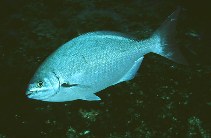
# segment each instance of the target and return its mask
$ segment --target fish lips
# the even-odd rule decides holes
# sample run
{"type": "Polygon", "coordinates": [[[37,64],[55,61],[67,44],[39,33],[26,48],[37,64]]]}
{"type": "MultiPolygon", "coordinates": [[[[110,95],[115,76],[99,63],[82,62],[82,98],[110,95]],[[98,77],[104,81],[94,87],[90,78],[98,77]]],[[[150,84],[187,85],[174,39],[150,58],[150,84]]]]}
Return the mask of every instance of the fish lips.
{"type": "Polygon", "coordinates": [[[42,97],[39,93],[39,91],[32,91],[28,90],[26,93],[26,95],[29,99],[42,100],[48,99],[50,97],[52,96],[45,95],[44,97],[42,94],[42,97]]]}
{"type": "Polygon", "coordinates": [[[26,96],[31,99],[35,99],[33,97],[35,96],[33,95],[39,91],[35,90],[30,90],[30,88],[28,88],[28,90],[26,92],[26,96]]]}

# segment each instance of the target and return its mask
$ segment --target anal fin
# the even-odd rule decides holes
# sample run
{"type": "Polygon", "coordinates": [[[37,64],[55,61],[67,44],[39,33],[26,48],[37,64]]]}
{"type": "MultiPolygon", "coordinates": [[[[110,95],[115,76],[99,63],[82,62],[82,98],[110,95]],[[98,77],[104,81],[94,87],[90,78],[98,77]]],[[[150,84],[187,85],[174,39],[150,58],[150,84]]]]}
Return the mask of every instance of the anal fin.
{"type": "Polygon", "coordinates": [[[101,100],[101,98],[94,94],[90,94],[86,95],[79,99],[82,99],[80,100],[93,101],[97,101],[101,100]]]}
{"type": "Polygon", "coordinates": [[[139,59],[134,62],[134,64],[128,72],[116,83],[115,84],[125,81],[126,81],[130,80],[134,78],[138,70],[139,69],[144,57],[140,57],[139,59]]]}

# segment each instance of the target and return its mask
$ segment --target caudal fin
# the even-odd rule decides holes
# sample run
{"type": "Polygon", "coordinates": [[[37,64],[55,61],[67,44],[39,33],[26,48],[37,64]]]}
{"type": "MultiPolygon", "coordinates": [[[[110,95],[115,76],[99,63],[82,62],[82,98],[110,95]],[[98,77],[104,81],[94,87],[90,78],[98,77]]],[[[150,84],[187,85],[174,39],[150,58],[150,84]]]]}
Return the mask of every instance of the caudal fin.
{"type": "Polygon", "coordinates": [[[155,45],[154,49],[152,44],[153,53],[154,52],[161,55],[166,57],[178,63],[184,64],[188,64],[187,63],[185,59],[181,53],[178,46],[175,45],[174,37],[175,37],[176,26],[176,22],[179,14],[181,10],[181,8],[179,7],[169,16],[168,17],[154,33],[150,39],[150,41],[153,41],[155,45]]]}

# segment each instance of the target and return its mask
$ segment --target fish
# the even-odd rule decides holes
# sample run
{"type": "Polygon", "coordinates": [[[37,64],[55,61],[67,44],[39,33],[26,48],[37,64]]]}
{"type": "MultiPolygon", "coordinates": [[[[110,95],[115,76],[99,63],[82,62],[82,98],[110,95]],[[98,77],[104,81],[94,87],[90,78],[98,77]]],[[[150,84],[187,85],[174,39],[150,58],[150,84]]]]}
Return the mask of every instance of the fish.
{"type": "Polygon", "coordinates": [[[96,93],[116,84],[133,79],[140,67],[145,55],[151,52],[158,54],[178,63],[185,64],[185,62],[181,53],[175,45],[174,47],[171,43],[175,33],[176,20],[180,11],[180,7],[173,12],[149,38],[142,40],[137,39],[124,34],[110,31],[104,31],[88,32],[72,39],[61,46],[48,57],[44,61],[39,67],[30,81],[25,95],[30,99],[39,100],[49,102],[64,102],[77,100],[96,101],[102,100],[96,93]]]}

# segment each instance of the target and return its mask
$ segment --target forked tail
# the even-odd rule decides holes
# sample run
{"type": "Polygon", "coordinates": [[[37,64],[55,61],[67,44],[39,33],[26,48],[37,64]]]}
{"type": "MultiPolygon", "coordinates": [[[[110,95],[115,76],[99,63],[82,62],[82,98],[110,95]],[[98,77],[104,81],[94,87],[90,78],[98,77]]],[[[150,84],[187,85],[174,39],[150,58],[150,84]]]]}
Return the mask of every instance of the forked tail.
{"type": "Polygon", "coordinates": [[[179,13],[181,10],[181,8],[179,7],[169,16],[168,17],[154,33],[150,39],[148,40],[152,42],[151,49],[153,50],[152,52],[159,54],[174,61],[178,63],[184,64],[188,64],[187,63],[185,59],[181,53],[178,46],[175,45],[175,41],[173,41],[175,36],[176,27],[176,23],[179,13]]]}

